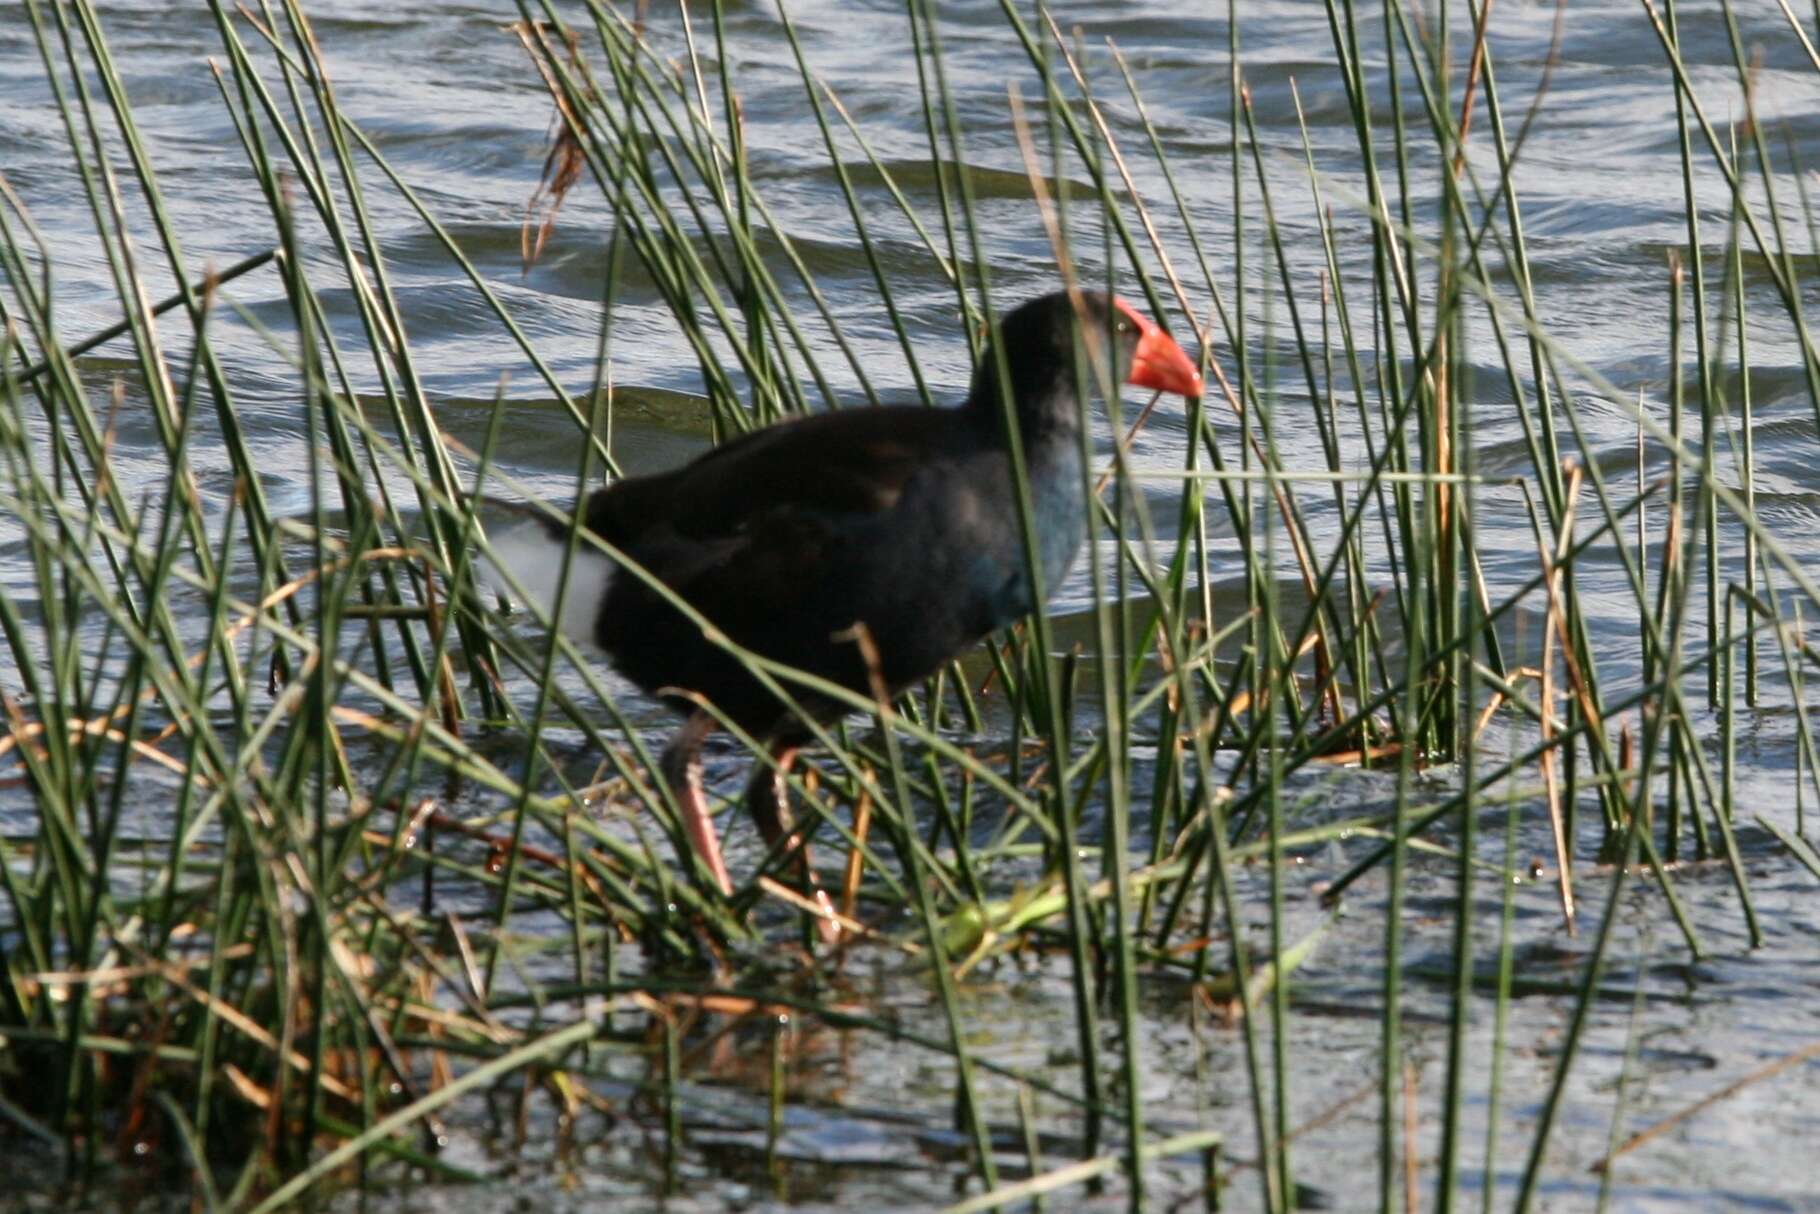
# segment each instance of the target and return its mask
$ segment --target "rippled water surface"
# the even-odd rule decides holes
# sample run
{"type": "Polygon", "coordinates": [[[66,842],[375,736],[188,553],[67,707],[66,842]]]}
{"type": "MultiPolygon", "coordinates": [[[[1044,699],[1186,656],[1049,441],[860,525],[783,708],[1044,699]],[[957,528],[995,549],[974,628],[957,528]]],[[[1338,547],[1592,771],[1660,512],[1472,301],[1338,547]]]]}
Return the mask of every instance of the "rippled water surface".
{"type": "MultiPolygon", "coordinates": [[[[949,1059],[869,1032],[800,1026],[789,1048],[792,1095],[775,1166],[766,1156],[767,1042],[725,1040],[689,1089],[675,1192],[662,1197],[660,1133],[645,1120],[583,1117],[567,1150],[545,1132],[514,1154],[508,1114],[456,1125],[453,1156],[510,1184],[381,1195],[384,1209],[916,1209],[953,1199],[959,1148],[949,1059]]],[[[1688,865],[1676,880],[1710,956],[1692,962],[1651,883],[1631,883],[1551,1149],[1540,1209],[1592,1209],[1603,1181],[1588,1166],[1618,1142],[1820,1038],[1820,886],[1751,817],[1797,826],[1793,714],[1779,678],[1740,726],[1739,837],[1765,942],[1751,949],[1729,870],[1688,865]]],[[[545,159],[551,103],[499,5],[316,3],[308,6],[341,102],[448,227],[573,392],[593,382],[611,207],[586,183],[571,195],[539,264],[521,272],[519,231],[545,159]]],[[[1553,73],[1528,130],[1515,180],[1544,324],[1568,351],[1664,418],[1670,377],[1668,256],[1688,243],[1671,77],[1643,5],[1595,2],[1568,5],[1553,73]]],[[[1254,178],[1245,182],[1243,247],[1235,243],[1228,28],[1221,5],[1058,2],[1062,27],[1077,28],[1135,176],[1198,310],[1209,305],[1188,241],[1104,46],[1112,38],[1130,65],[1186,197],[1190,220],[1230,300],[1242,254],[1256,360],[1276,359],[1278,442],[1292,468],[1320,467],[1319,444],[1280,298],[1263,301],[1269,257],[1254,178]]],[[[227,266],[276,239],[207,62],[223,50],[207,6],[187,2],[105,5],[101,16],[190,267],[227,266]]],[[[1307,1201],[1342,1210],[1375,1206],[1384,875],[1364,879],[1295,983],[1290,1048],[1294,1167],[1307,1201]]],[[[366,194],[419,369],[448,433],[477,446],[497,390],[512,402],[498,465],[549,498],[572,492],[576,455],[572,423],[411,209],[372,172],[366,194]]],[[[773,6],[755,1],[727,6],[730,69],[745,109],[752,175],[885,400],[916,399],[908,365],[881,305],[773,6]]],[[[1298,133],[1294,85],[1338,235],[1340,268],[1368,299],[1371,255],[1356,130],[1342,93],[1323,5],[1244,2],[1239,47],[1305,324],[1318,324],[1322,250],[1298,133]]],[[[1622,1158],[1609,1179],[1613,1210],[1820,1209],[1820,1073],[1810,1060],[1713,1103],[1622,1158]]],[[[957,96],[995,290],[1006,301],[1054,289],[1058,278],[1008,121],[1007,84],[1040,95],[1026,56],[995,4],[942,5],[948,76],[957,96]]],[[[20,4],[0,1],[0,169],[52,250],[62,332],[84,335],[118,319],[118,302],[20,4]]],[[[937,199],[904,13],[891,4],[797,0],[790,7],[813,72],[838,94],[919,210],[933,215],[937,199]]],[[[1255,1206],[1248,1087],[1238,1033],[1191,1011],[1184,985],[1162,976],[1145,986],[1143,1064],[1153,1134],[1213,1126],[1228,1135],[1219,1168],[1238,1168],[1228,1208],[1255,1206]]],[[[1493,1182],[1503,1203],[1514,1193],[1588,952],[1564,933],[1549,880],[1516,889],[1519,995],[1511,1004],[1493,1182]]],[[[1820,569],[1820,436],[1790,325],[1757,262],[1749,265],[1758,510],[1780,544],[1820,569]]],[[[708,443],[700,373],[648,278],[628,264],[612,337],[616,458],[634,472],[672,465],[708,443]]],[[[308,510],[304,430],[295,376],[246,321],[288,326],[284,296],[268,267],[232,284],[215,334],[277,513],[308,510]]],[[[1450,862],[1417,856],[1407,887],[1406,1006],[1418,1163],[1430,1179],[1440,1137],[1454,888],[1450,862]]],[[[963,988],[982,1059],[1072,1080],[1075,1028],[1064,958],[1029,957],[972,975],[963,988]]],[[[939,398],[962,397],[970,370],[953,291],[850,140],[842,142],[925,377],[939,398]]],[[[1820,166],[1820,76],[1773,5],[1738,12],[1775,153],[1820,166]]],[[[1482,317],[1471,319],[1471,420],[1481,470],[1497,478],[1533,476],[1501,362],[1482,317]]],[[[1550,4],[1497,3],[1489,22],[1498,89],[1514,136],[1548,63],[1558,14],[1550,4]]],[[[917,967],[892,955],[855,958],[840,998],[937,1040],[946,1023],[917,967]]],[[[1577,582],[1613,695],[1637,683],[1636,609],[1615,565],[1593,561],[1577,582]]],[[[1494,600],[1536,572],[1535,545],[1517,486],[1498,482],[1480,494],[1479,540],[1494,600]]],[[[1712,4],[1681,5],[1688,71],[1718,129],[1744,115],[1722,16],[1712,4]]],[[[1308,823],[1388,805],[1390,778],[1339,773],[1295,784],[1292,813],[1308,823]]],[[[1463,1173],[1471,1202],[1484,1176],[1493,1001],[1476,1004],[1463,1173]]],[[[1615,477],[1634,478],[1636,422],[1616,401],[1585,400],[1585,454],[1615,477]]],[[[1322,921],[1316,892],[1372,846],[1363,840],[1302,855],[1287,894],[1292,937],[1322,921]]],[[[120,417],[115,459],[130,495],[159,491],[156,433],[129,406],[120,417]]],[[[1141,469],[1177,469],[1186,427],[1167,404],[1133,448],[1141,469]]],[[[1730,199],[1699,141],[1703,246],[1717,267],[1730,199]]],[[[1777,185],[1809,317],[1815,263],[1793,173],[1777,185]]],[[[1391,120],[1380,14],[1360,15],[1379,136],[1391,120]]],[[[312,244],[306,255],[344,337],[357,333],[332,249],[312,244]]],[[[0,519],[0,583],[30,598],[18,531],[0,519]]],[[[1199,1157],[1157,1165],[1156,1189],[1187,1200],[1202,1175],[1199,1157]]],[[[1491,876],[1480,885],[1478,956],[1495,957],[1500,895],[1491,876]]],[[[840,392],[857,397],[857,380],[820,326],[811,335],[840,392]]],[[[1545,821],[1530,804],[1517,831],[1523,855],[1553,856],[1545,821]]],[[[1215,552],[1216,603],[1243,586],[1238,556],[1224,543],[1215,552]]],[[[1260,933],[1269,916],[1264,874],[1243,876],[1240,902],[1260,933]]],[[[1610,872],[1583,866],[1583,922],[1597,922],[1610,872]]],[[[648,17],[652,40],[681,52],[677,13],[658,3],[648,17]]],[[[1080,259],[1097,265],[1096,206],[1078,204],[1080,259]]],[[[1083,562],[1054,603],[1066,615],[1090,602],[1083,562]]],[[[1303,495],[1317,538],[1337,530],[1329,495],[1303,495]]],[[[227,468],[207,426],[191,440],[198,468],[227,468]]],[[[1534,661],[1538,615],[1506,633],[1520,660],[1534,661]]],[[[0,786],[0,827],[17,827],[33,808],[0,786]]],[[[1497,177],[1478,114],[1472,163],[1486,183],[1497,177]]],[[[1060,1199],[1063,1210],[1122,1206],[1118,1191],[1060,1199]]],[[[171,282],[140,223],[154,295],[171,282]]],[[[1448,11],[1462,72],[1469,19],[1457,4],[1448,11]]],[[[755,845],[741,826],[730,841],[733,865],[752,863],[755,845]]],[[[990,1110],[1014,1139],[1019,1111],[1007,1096],[990,1110]]],[[[1416,174],[1432,183],[1433,142],[1417,139],[1416,174]]],[[[713,772],[731,788],[738,762],[724,753],[713,772]]],[[[1405,79],[1406,121],[1426,121],[1405,79]]],[[[1045,1126],[1071,1124],[1037,1095],[1045,1126]]],[[[1500,850],[1502,811],[1481,830],[1500,850]]],[[[1150,481],[1159,505],[1179,486],[1150,481]]]]}

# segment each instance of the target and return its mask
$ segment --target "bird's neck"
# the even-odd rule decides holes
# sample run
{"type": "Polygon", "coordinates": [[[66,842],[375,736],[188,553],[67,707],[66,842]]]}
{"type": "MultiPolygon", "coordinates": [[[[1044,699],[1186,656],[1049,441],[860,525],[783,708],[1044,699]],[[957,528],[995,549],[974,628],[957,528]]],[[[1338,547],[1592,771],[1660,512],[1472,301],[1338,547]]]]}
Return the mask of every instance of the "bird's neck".
{"type": "MultiPolygon", "coordinates": [[[[966,409],[978,430],[992,446],[1008,450],[1008,421],[1015,426],[1020,440],[1038,546],[1036,553],[1045,593],[1053,591],[1064,579],[1087,529],[1080,405],[1070,365],[1060,358],[1029,357],[1011,368],[1012,410],[1005,407],[1000,375],[988,355],[976,372],[966,409]]],[[[1001,622],[1007,622],[1031,610],[1036,604],[1021,570],[1006,590],[1001,622]]]]}
{"type": "MultiPolygon", "coordinates": [[[[1026,450],[1061,445],[1071,450],[1078,442],[1080,410],[1072,374],[1066,365],[1043,364],[1011,368],[1010,379],[1014,408],[1009,411],[1026,450]]],[[[1007,414],[1001,377],[988,354],[976,372],[966,408],[994,440],[1004,443],[1007,414]]]]}

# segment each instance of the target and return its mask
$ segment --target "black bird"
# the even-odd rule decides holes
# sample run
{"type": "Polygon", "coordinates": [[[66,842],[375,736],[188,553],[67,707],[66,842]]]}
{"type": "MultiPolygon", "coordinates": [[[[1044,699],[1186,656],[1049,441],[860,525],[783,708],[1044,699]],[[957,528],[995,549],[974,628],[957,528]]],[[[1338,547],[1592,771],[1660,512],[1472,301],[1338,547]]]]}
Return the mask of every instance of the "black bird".
{"type": "MultiPolygon", "coordinates": [[[[582,520],[587,529],[639,564],[740,646],[863,694],[871,694],[869,671],[851,630],[862,622],[875,642],[884,683],[893,695],[934,673],[947,660],[1034,609],[1021,539],[996,360],[989,347],[974,372],[967,401],[957,409],[906,407],[853,408],[796,419],[742,436],[669,473],[621,479],[586,496],[582,520]]],[[[775,766],[758,765],[745,794],[745,805],[770,845],[792,832],[784,775],[810,734],[801,720],[659,593],[585,543],[573,556],[560,628],[603,649],[618,671],[686,716],[661,760],[694,849],[724,893],[732,889],[702,789],[700,751],[716,720],[677,689],[697,693],[770,749],[775,766]]],[[[1099,293],[1057,293],[1031,300],[1004,317],[996,339],[1003,351],[1029,476],[1043,587],[1060,585],[1086,533],[1086,506],[1075,357],[1077,325],[1087,350],[1112,342],[1117,381],[1197,397],[1203,385],[1194,363],[1160,327],[1122,301],[1099,293]]],[[[492,540],[495,556],[547,610],[553,602],[568,535],[554,518],[526,513],[492,540]]],[[[789,688],[804,712],[828,719],[844,707],[812,692],[789,688]]],[[[814,885],[801,839],[791,838],[801,872],[830,917],[827,896],[814,885]]]]}

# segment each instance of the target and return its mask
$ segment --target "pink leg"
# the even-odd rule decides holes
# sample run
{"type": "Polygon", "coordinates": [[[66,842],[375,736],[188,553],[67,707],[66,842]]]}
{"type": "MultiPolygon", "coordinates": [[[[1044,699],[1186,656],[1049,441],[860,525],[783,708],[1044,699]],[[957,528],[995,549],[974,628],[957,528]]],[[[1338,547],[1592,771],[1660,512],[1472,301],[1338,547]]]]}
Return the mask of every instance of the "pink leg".
{"type": "Polygon", "coordinates": [[[696,711],[685,721],[664,751],[660,765],[682,815],[683,824],[693,849],[706,866],[724,895],[732,894],[732,885],[721,852],[717,831],[708,812],[702,780],[701,747],[715,727],[714,718],[704,711],[696,711]]]}
{"type": "Polygon", "coordinates": [[[785,859],[793,862],[799,878],[823,914],[816,919],[817,930],[825,944],[839,940],[840,931],[831,899],[815,880],[806,844],[801,835],[795,832],[789,809],[787,775],[800,748],[793,745],[772,743],[775,768],[761,765],[755,769],[746,794],[746,805],[768,846],[774,847],[787,838],[785,859]]]}

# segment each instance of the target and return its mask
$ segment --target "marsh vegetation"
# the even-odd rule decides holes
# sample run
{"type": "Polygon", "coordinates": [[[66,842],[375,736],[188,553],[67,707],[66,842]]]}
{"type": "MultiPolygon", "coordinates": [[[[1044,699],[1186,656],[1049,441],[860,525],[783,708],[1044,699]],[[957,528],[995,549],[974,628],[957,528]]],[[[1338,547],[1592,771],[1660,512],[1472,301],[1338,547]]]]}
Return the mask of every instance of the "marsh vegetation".
{"type": "MultiPolygon", "coordinates": [[[[859,18],[839,4],[521,4],[517,12],[318,13],[298,0],[117,15],[80,0],[0,7],[0,352],[0,1131],[23,1202],[268,1211],[306,1200],[495,1205],[507,1175],[537,1204],[1136,1208],[1710,1208],[1715,1193],[1772,1204],[1811,1196],[1813,1173],[1740,1169],[1736,1144],[1791,1146],[1820,1106],[1779,1083],[1813,1060],[1812,807],[1820,775],[1804,688],[1815,653],[1820,353],[1813,342],[1812,19],[1730,6],[1247,5],[1234,15],[909,4],[859,18]],[[1068,280],[1140,302],[1202,365],[1204,398],[1097,402],[1089,544],[1049,606],[893,703],[832,688],[727,643],[778,694],[846,697],[788,782],[847,931],[833,946],[810,930],[792,872],[731,823],[732,896],[694,870],[657,765],[664,711],[478,579],[488,494],[545,506],[796,414],[885,403],[953,404],[997,315],[1068,280]]],[[[712,790],[734,798],[752,738],[709,752],[712,790]]]]}

